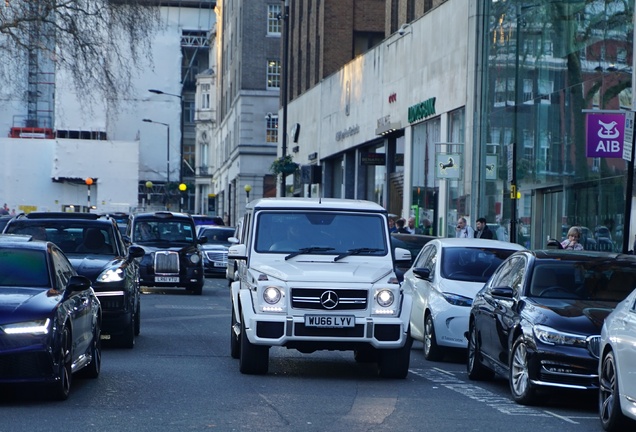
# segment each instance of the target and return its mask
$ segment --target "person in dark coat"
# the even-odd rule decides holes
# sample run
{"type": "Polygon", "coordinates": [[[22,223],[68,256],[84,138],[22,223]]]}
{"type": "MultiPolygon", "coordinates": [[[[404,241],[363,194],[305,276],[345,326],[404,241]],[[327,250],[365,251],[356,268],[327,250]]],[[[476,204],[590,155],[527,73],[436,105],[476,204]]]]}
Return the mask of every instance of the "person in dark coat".
{"type": "Polygon", "coordinates": [[[477,219],[476,224],[476,229],[474,233],[474,237],[476,238],[489,239],[493,239],[493,235],[492,231],[488,228],[487,224],[487,220],[482,217],[477,219]]]}
{"type": "Polygon", "coordinates": [[[400,218],[401,219],[396,220],[395,224],[397,228],[397,233],[404,233],[408,234],[410,233],[405,227],[406,222],[404,219],[400,218]]]}

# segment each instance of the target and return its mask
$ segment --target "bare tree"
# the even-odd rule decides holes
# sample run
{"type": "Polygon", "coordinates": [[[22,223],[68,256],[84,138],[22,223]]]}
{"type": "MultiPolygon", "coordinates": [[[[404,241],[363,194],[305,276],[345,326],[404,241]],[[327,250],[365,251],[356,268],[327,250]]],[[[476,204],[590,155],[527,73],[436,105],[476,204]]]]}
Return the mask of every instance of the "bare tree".
{"type": "Polygon", "coordinates": [[[4,83],[4,91],[10,88],[16,97],[23,98],[31,104],[41,91],[34,83],[44,81],[40,75],[51,71],[68,73],[78,94],[117,100],[130,89],[134,71],[150,58],[152,38],[161,24],[159,6],[161,1],[137,0],[1,0],[0,6],[0,82],[4,83]]]}

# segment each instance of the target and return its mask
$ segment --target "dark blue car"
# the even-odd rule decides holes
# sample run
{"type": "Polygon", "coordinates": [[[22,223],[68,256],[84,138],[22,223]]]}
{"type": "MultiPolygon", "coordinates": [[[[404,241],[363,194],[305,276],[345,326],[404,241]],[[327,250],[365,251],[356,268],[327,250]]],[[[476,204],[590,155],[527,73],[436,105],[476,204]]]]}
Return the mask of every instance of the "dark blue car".
{"type": "Polygon", "coordinates": [[[83,276],[79,276],[62,251],[54,243],[34,240],[30,236],[0,235],[0,384],[23,384],[32,383],[45,385],[54,399],[65,400],[69,395],[73,374],[77,373],[90,378],[98,378],[101,366],[101,305],[91,286],[90,280],[83,276]]]}

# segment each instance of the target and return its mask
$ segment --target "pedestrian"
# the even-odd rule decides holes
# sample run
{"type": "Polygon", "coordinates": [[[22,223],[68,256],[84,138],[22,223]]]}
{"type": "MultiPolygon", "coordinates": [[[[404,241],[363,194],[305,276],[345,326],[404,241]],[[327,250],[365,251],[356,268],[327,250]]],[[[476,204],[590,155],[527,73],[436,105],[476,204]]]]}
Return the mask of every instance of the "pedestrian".
{"type": "Polygon", "coordinates": [[[412,216],[408,218],[406,230],[411,234],[422,234],[422,232],[421,228],[415,226],[415,217],[412,216]]]}
{"type": "Polygon", "coordinates": [[[456,238],[474,238],[474,230],[467,222],[466,218],[460,217],[458,220],[456,228],[456,238]]]}
{"type": "Polygon", "coordinates": [[[581,235],[581,229],[577,226],[572,226],[568,231],[567,238],[561,242],[562,248],[568,250],[584,250],[583,246],[579,242],[581,235]]]}
{"type": "Polygon", "coordinates": [[[409,232],[405,227],[406,221],[402,218],[396,220],[395,223],[397,230],[396,232],[398,233],[402,233],[409,234],[409,232]]]}
{"type": "Polygon", "coordinates": [[[390,233],[394,233],[397,232],[397,228],[395,224],[396,221],[394,217],[390,216],[388,218],[388,224],[390,233]]]}
{"type": "Polygon", "coordinates": [[[3,206],[4,207],[0,208],[0,215],[9,215],[9,208],[6,202],[3,206]]]}
{"type": "Polygon", "coordinates": [[[482,217],[477,219],[476,224],[476,229],[474,233],[474,237],[476,238],[489,239],[493,239],[493,232],[488,228],[486,218],[482,217]]]}
{"type": "Polygon", "coordinates": [[[423,226],[422,233],[426,235],[432,235],[432,224],[429,219],[424,219],[423,222],[423,226]]]}

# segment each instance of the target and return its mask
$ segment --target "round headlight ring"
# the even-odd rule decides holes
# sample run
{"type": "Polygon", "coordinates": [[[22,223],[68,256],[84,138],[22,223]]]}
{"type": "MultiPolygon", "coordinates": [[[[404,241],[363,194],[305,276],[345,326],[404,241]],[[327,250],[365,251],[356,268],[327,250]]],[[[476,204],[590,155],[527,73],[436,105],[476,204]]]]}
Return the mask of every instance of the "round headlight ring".
{"type": "Polygon", "coordinates": [[[281,290],[277,287],[273,286],[269,286],[264,289],[263,294],[263,298],[265,302],[271,305],[273,305],[277,303],[281,300],[282,296],[282,294],[281,290]]]}
{"type": "Polygon", "coordinates": [[[377,295],[376,300],[379,305],[383,307],[388,307],[392,305],[394,301],[394,295],[392,291],[388,290],[380,290],[377,295]]]}

